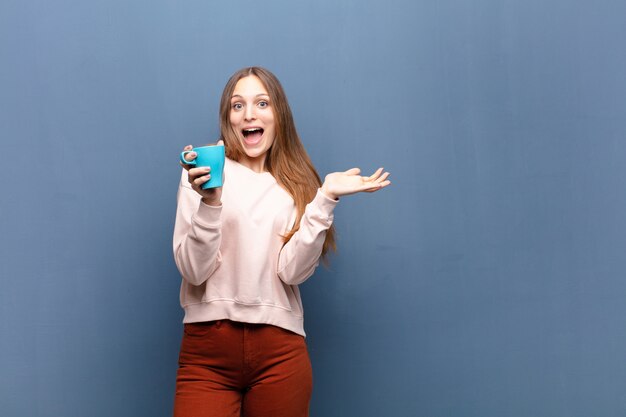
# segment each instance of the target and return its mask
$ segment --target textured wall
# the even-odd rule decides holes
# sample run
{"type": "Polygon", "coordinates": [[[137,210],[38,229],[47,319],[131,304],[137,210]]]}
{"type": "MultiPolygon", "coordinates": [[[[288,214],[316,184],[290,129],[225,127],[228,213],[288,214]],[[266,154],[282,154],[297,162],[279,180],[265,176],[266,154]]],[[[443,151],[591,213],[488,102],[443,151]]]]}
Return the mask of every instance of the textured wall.
{"type": "Polygon", "coordinates": [[[306,325],[315,373],[313,416],[536,417],[622,416],[626,414],[626,279],[626,133],[626,4],[619,1],[542,1],[451,0],[214,2],[210,1],[6,0],[0,4],[0,170],[0,413],[6,417],[169,416],[171,409],[182,314],[177,302],[179,279],[170,251],[178,176],[177,154],[184,145],[205,143],[217,137],[217,100],[229,75],[243,65],[263,65],[277,73],[288,93],[301,136],[321,174],[354,166],[370,171],[383,164],[393,174],[393,186],[381,193],[343,198],[335,214],[340,247],[328,270],[322,269],[302,287],[307,314],[306,325]]]}

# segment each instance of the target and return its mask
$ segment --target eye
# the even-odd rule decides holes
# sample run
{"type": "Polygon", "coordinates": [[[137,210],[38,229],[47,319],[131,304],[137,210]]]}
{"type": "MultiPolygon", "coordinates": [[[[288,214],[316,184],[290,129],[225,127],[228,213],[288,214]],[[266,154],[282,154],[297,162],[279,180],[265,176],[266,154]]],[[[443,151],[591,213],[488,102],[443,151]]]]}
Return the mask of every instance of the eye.
{"type": "Polygon", "coordinates": [[[241,103],[237,102],[233,104],[232,105],[232,109],[235,110],[240,110],[244,107],[243,106],[241,103]]]}
{"type": "Polygon", "coordinates": [[[265,108],[269,106],[269,103],[268,102],[263,100],[264,101],[259,101],[258,106],[261,108],[265,108]]]}

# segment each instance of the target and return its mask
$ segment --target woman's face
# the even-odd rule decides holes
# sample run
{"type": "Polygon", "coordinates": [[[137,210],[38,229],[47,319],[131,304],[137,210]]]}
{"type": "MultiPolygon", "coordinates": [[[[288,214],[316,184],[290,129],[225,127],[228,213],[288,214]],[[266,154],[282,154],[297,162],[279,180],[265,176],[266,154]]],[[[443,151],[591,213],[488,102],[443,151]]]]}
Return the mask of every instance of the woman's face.
{"type": "Polygon", "coordinates": [[[265,158],[275,139],[275,130],[274,115],[268,92],[258,77],[253,75],[240,79],[237,83],[231,96],[230,111],[230,123],[245,153],[246,157],[239,162],[258,172],[264,171],[265,158]]]}

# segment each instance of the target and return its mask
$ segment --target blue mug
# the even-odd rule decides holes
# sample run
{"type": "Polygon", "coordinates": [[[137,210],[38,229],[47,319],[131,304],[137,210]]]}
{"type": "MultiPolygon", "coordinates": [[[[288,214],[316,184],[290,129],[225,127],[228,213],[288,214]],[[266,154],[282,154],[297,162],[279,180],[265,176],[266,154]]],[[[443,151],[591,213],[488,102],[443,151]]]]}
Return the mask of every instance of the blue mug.
{"type": "Polygon", "coordinates": [[[211,169],[210,173],[211,177],[210,180],[204,183],[201,188],[204,189],[222,187],[223,183],[223,171],[225,160],[225,151],[223,145],[210,145],[201,147],[194,148],[190,151],[183,151],[180,155],[180,159],[182,163],[196,167],[210,167],[211,169]],[[197,155],[195,159],[191,161],[185,160],[185,155],[191,152],[195,152],[197,155]]]}

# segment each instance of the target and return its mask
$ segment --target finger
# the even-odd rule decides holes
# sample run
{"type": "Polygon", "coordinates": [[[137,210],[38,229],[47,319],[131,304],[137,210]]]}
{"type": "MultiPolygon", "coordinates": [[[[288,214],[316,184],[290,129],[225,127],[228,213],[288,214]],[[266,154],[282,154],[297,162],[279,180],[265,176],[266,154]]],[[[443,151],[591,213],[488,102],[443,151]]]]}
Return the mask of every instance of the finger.
{"type": "Polygon", "coordinates": [[[210,172],[210,168],[206,167],[194,168],[187,167],[188,173],[188,182],[193,185],[198,177],[200,177],[209,173],[210,172]]]}
{"type": "Polygon", "coordinates": [[[201,176],[194,179],[193,184],[199,187],[200,187],[205,183],[210,180],[211,177],[210,174],[206,174],[208,175],[201,176]]]}
{"type": "Polygon", "coordinates": [[[359,175],[361,171],[359,168],[352,168],[344,172],[345,174],[350,175],[359,175]]]}
{"type": "Polygon", "coordinates": [[[207,174],[211,171],[210,167],[197,167],[195,168],[191,168],[188,170],[189,176],[192,181],[196,178],[207,174]]]}
{"type": "Polygon", "coordinates": [[[371,176],[367,178],[367,180],[372,181],[376,180],[381,174],[383,170],[382,166],[381,168],[378,168],[371,176]]]}
{"type": "MultiPolygon", "coordinates": [[[[183,168],[188,171],[189,171],[190,167],[190,165],[185,164],[181,161],[179,161],[179,163],[181,166],[183,168]]],[[[193,147],[192,145],[188,145],[183,148],[183,151],[190,151],[194,148],[193,147]]],[[[188,153],[185,157],[185,160],[191,160],[193,159],[188,159],[189,155],[188,153]]]]}
{"type": "Polygon", "coordinates": [[[367,184],[363,186],[362,186],[360,191],[369,192],[369,193],[374,192],[386,187],[392,183],[388,180],[383,180],[383,181],[367,184]]]}
{"type": "Polygon", "coordinates": [[[220,139],[217,143],[217,145],[222,145],[222,146],[224,145],[224,141],[220,139]]]}
{"type": "Polygon", "coordinates": [[[386,172],[374,181],[379,183],[385,181],[389,176],[390,175],[389,172],[386,172]]]}
{"type": "Polygon", "coordinates": [[[188,153],[184,156],[184,158],[185,160],[190,162],[194,160],[197,156],[197,153],[193,151],[192,151],[188,153]]]}
{"type": "Polygon", "coordinates": [[[364,190],[365,192],[372,193],[384,188],[391,184],[392,183],[388,180],[377,184],[377,185],[366,190],[364,190]]]}

